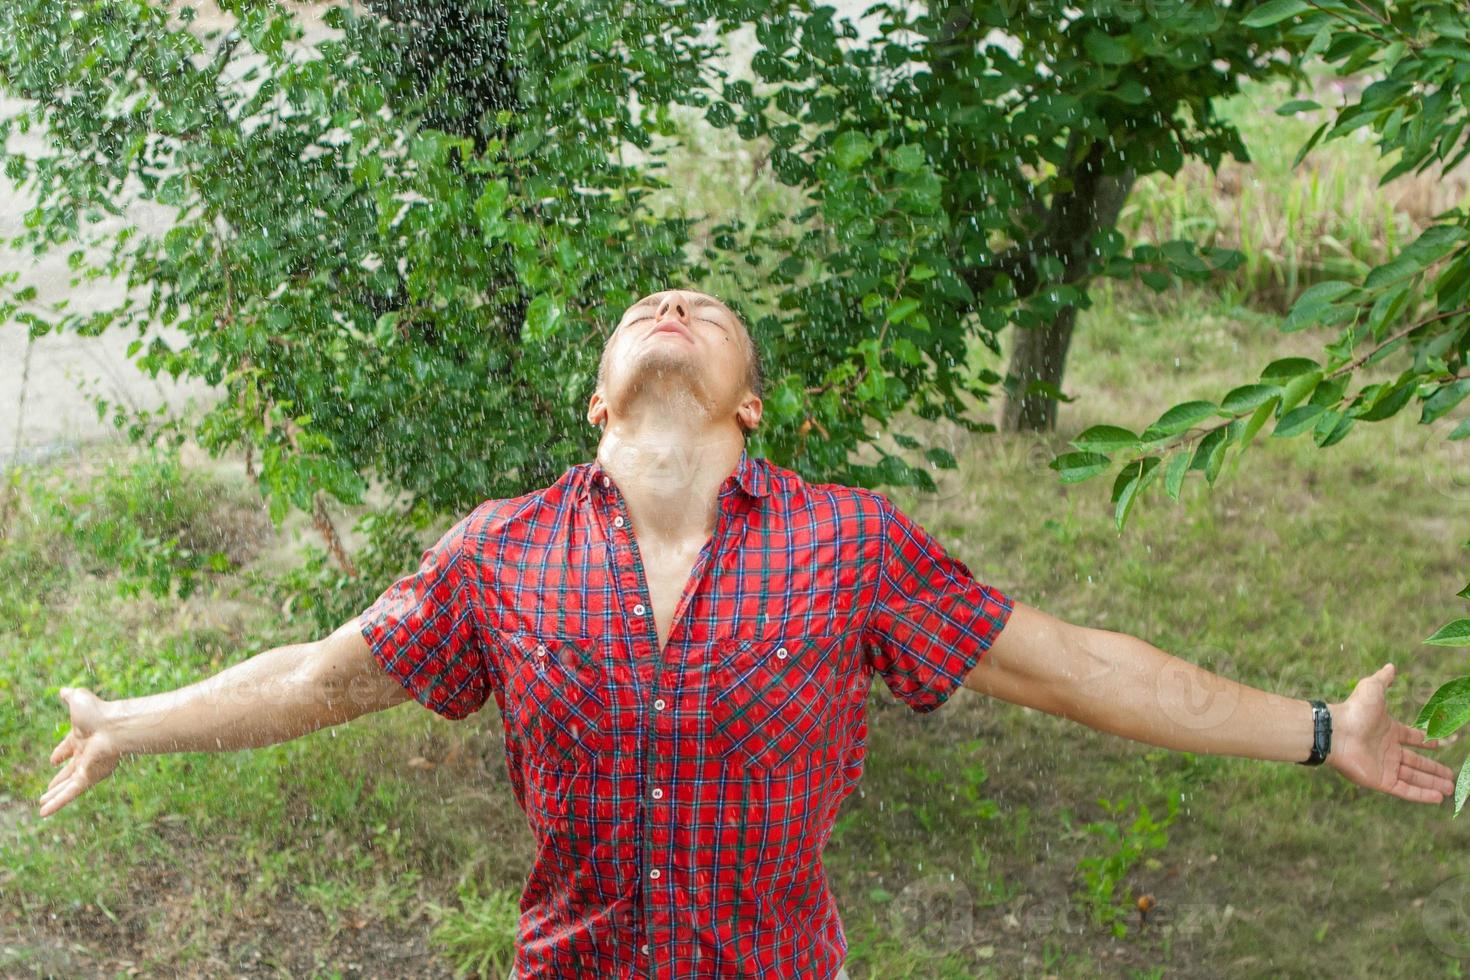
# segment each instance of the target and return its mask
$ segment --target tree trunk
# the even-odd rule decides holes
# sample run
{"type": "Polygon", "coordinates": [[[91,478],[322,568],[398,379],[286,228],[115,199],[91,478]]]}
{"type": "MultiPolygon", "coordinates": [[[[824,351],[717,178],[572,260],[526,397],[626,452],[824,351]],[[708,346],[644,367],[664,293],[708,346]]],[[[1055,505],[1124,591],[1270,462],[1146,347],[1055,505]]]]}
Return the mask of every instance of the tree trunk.
{"type": "Polygon", "coordinates": [[[1009,374],[1017,379],[1017,388],[1008,394],[1004,404],[1001,425],[1004,431],[1050,431],[1055,428],[1058,404],[1055,398],[1040,392],[1025,392],[1032,381],[1043,381],[1060,388],[1067,354],[1076,320],[1077,308],[1070,306],[1061,310],[1051,323],[1041,327],[1019,330],[1011,357],[1009,374]]]}
{"type": "MultiPolygon", "coordinates": [[[[1103,144],[1099,141],[1080,163],[1074,176],[1074,189],[1053,203],[1042,240],[1052,253],[1062,256],[1066,269],[1062,281],[1073,284],[1089,275],[1091,242],[1097,231],[1114,226],[1135,180],[1131,170],[1113,176],[1102,173],[1103,144]]],[[[1050,431],[1055,428],[1058,405],[1055,398],[1042,392],[1027,392],[1033,381],[1044,382],[1059,390],[1065,373],[1065,363],[1077,317],[1076,307],[1065,307],[1046,326],[1019,329],[1007,375],[1008,391],[1000,422],[1003,431],[1050,431]]]]}

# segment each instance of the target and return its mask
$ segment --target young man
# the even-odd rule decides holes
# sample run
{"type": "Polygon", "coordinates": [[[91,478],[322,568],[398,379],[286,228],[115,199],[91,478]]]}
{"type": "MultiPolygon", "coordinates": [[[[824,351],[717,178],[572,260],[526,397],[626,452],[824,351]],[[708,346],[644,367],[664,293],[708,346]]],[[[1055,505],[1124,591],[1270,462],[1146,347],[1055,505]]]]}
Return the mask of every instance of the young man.
{"type": "Polygon", "coordinates": [[[761,371],[755,348],[738,317],[712,296],[671,288],[635,303],[608,341],[587,420],[603,429],[596,460],[572,467],[553,485],[512,499],[487,500],[458,522],[363,614],[320,642],[271,650],[180,691],[108,703],[81,689],[63,689],[73,726],[51,758],[66,763],[40,801],[47,817],[109,774],[124,754],[236,749],[283,741],[412,698],[452,720],[468,716],[493,696],[505,720],[508,774],[540,848],[523,894],[516,968],[519,978],[841,977],[847,943],[820,859],[840,804],[864,769],[867,694],[875,673],[914,711],[936,710],[959,685],[1159,747],[1287,762],[1327,761],[1354,783],[1413,801],[1438,804],[1453,787],[1450,769],[1410,749],[1440,747],[1385,712],[1392,664],[1359,681],[1348,700],[1325,707],[1236,684],[1121,633],[1070,625],[984,584],[879,492],[815,483],[746,453],[743,440],[761,421],[761,371]],[[1213,692],[1208,712],[1199,711],[1195,692],[1213,692]]]}

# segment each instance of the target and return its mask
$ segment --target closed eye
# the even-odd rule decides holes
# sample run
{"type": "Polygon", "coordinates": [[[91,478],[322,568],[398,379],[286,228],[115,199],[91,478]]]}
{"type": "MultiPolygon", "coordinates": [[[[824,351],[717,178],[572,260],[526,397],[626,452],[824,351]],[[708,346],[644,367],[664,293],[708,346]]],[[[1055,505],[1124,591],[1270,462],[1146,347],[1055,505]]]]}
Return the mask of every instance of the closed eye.
{"type": "MultiPolygon", "coordinates": [[[[698,322],[704,322],[712,324],[718,327],[722,330],[727,330],[724,324],[719,321],[701,317],[695,317],[694,320],[698,322]]],[[[627,322],[626,326],[630,327],[636,324],[649,320],[656,319],[652,316],[643,316],[627,322]]]]}

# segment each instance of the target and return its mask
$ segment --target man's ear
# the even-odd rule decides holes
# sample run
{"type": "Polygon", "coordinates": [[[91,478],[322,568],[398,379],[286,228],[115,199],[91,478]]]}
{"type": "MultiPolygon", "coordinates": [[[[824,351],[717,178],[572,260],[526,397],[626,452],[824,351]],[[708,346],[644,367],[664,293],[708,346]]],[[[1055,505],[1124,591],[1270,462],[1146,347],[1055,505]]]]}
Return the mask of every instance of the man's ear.
{"type": "Polygon", "coordinates": [[[587,419],[591,425],[602,427],[606,424],[608,412],[608,406],[600,390],[596,390],[590,398],[587,413],[587,419]]]}
{"type": "Polygon", "coordinates": [[[754,431],[758,426],[762,416],[763,404],[761,399],[753,394],[747,394],[737,409],[737,421],[748,431],[754,431]]]}

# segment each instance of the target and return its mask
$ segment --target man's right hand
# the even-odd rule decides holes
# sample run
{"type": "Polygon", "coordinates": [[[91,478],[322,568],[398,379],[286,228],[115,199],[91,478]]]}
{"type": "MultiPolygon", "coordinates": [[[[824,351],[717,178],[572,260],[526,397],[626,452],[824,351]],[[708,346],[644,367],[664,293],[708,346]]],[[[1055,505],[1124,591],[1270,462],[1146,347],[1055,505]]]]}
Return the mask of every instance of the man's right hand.
{"type": "Polygon", "coordinates": [[[117,766],[122,754],[106,727],[105,703],[86,688],[62,688],[58,695],[70,710],[71,730],[53,751],[50,758],[53,765],[66,761],[66,765],[54,776],[45,792],[40,798],[40,816],[44,819],[65,806],[89,788],[107,778],[117,766]]]}
{"type": "Polygon", "coordinates": [[[53,764],[67,762],[40,799],[40,817],[47,817],[111,774],[123,756],[196,751],[215,752],[254,748],[292,739],[413,698],[400,680],[378,666],[356,616],[321,641],[276,647],[184,688],[147,696],[105,701],[83,688],[63,688],[59,694],[71,713],[72,729],[50,756],[53,764]]]}

